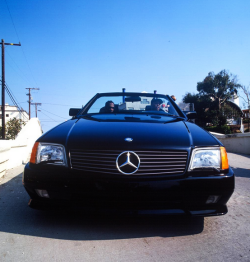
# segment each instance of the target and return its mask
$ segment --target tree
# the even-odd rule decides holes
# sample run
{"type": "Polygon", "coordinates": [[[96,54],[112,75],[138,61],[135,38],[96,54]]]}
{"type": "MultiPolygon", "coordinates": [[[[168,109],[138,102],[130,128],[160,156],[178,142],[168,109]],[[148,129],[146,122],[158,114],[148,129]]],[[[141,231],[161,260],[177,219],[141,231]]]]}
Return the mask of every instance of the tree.
{"type": "MultiPolygon", "coordinates": [[[[204,123],[211,123],[214,125],[222,126],[222,125],[226,124],[227,117],[233,113],[228,109],[232,108],[232,104],[229,101],[230,98],[237,96],[237,91],[241,86],[237,81],[237,77],[229,73],[225,70],[223,70],[216,75],[212,72],[209,73],[202,82],[197,82],[197,90],[199,93],[195,95],[191,95],[190,93],[186,94],[183,100],[186,103],[194,103],[198,118],[198,122],[204,123]]],[[[233,114],[235,115],[235,109],[233,114]]]]}
{"type": "Polygon", "coordinates": [[[246,97],[242,97],[241,95],[241,97],[247,105],[247,109],[250,109],[250,87],[241,86],[241,88],[245,96],[246,97]]]}
{"type": "MultiPolygon", "coordinates": [[[[14,140],[19,132],[21,131],[22,127],[26,124],[23,120],[15,118],[13,118],[9,120],[6,124],[6,139],[9,139],[14,140]]],[[[2,130],[2,126],[1,128],[0,132],[2,130]]]]}
{"type": "Polygon", "coordinates": [[[214,104],[210,97],[204,96],[205,95],[187,93],[183,99],[183,102],[186,103],[193,103],[194,105],[195,110],[197,114],[196,124],[201,125],[199,126],[205,127],[206,123],[211,123],[215,125],[216,125],[215,120],[216,112],[214,109],[214,104]]]}
{"type": "MultiPolygon", "coordinates": [[[[245,122],[246,120],[248,124],[248,132],[250,132],[250,127],[249,129],[250,123],[250,119],[249,115],[250,111],[250,89],[249,91],[250,86],[247,87],[243,86],[240,88],[242,89],[245,96],[246,97],[242,97],[241,95],[241,97],[247,105],[248,112],[247,116],[248,117],[244,119],[244,124],[245,122]]],[[[245,108],[245,103],[244,106],[245,108]]]]}
{"type": "Polygon", "coordinates": [[[197,82],[197,91],[201,94],[211,97],[217,104],[218,109],[220,110],[222,105],[223,104],[231,98],[235,96],[237,96],[237,89],[242,86],[241,85],[237,83],[237,76],[235,76],[225,71],[227,70],[223,70],[216,75],[212,72],[210,72],[206,78],[201,82],[197,82]]]}

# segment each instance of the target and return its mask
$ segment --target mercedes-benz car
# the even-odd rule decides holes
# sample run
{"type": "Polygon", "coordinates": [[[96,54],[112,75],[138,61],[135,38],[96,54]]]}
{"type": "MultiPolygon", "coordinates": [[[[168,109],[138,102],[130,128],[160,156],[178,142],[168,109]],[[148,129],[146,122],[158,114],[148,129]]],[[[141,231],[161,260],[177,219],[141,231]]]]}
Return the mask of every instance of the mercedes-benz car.
{"type": "Polygon", "coordinates": [[[227,213],[227,203],[234,190],[234,174],[228,163],[227,153],[223,144],[208,132],[193,123],[195,112],[183,112],[169,96],[152,93],[144,93],[120,92],[118,93],[98,93],[82,108],[71,108],[69,114],[72,118],[52,129],[40,137],[35,143],[32,151],[30,160],[25,167],[23,175],[23,184],[30,197],[29,206],[35,208],[57,207],[62,208],[75,208],[89,212],[100,212],[128,214],[183,214],[195,216],[205,216],[222,215],[227,213]]]}

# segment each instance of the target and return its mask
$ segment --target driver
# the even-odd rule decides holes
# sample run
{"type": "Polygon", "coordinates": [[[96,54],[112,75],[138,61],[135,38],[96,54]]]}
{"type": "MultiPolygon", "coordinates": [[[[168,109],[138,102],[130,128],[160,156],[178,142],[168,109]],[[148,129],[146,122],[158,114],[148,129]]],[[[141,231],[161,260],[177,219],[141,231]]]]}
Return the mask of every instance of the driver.
{"type": "Polygon", "coordinates": [[[115,106],[113,101],[110,100],[106,102],[104,108],[103,106],[100,110],[100,113],[114,113],[115,109],[115,106]]]}

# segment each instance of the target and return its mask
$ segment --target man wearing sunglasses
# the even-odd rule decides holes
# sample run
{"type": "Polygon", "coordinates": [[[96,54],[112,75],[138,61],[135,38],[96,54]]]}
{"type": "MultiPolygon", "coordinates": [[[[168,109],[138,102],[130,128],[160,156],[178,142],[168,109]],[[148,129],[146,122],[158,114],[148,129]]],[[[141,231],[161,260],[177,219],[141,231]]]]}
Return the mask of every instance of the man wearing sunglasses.
{"type": "Polygon", "coordinates": [[[111,101],[107,101],[105,104],[105,112],[108,113],[114,113],[115,109],[115,107],[114,102],[110,100],[111,101]]]}

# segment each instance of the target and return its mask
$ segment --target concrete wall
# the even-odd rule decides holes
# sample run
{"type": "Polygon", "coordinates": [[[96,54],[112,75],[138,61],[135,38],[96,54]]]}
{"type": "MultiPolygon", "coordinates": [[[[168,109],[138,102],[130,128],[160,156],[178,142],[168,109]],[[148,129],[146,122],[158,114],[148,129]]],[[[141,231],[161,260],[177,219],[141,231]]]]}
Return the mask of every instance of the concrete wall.
{"type": "Polygon", "coordinates": [[[234,134],[227,135],[211,132],[211,134],[221,141],[225,147],[227,151],[227,152],[243,154],[249,154],[250,156],[250,133],[248,133],[240,134],[242,133],[234,134]]]}
{"type": "Polygon", "coordinates": [[[0,140],[0,177],[4,175],[6,170],[13,168],[27,162],[30,157],[31,151],[35,141],[42,135],[42,131],[40,123],[38,118],[31,118],[27,123],[22,129],[15,140],[0,140]]]}
{"type": "Polygon", "coordinates": [[[5,173],[5,172],[7,169],[8,162],[9,158],[9,154],[11,147],[11,143],[8,142],[10,141],[4,140],[0,140],[0,179],[5,173]]]}

